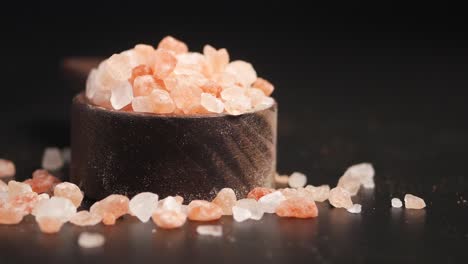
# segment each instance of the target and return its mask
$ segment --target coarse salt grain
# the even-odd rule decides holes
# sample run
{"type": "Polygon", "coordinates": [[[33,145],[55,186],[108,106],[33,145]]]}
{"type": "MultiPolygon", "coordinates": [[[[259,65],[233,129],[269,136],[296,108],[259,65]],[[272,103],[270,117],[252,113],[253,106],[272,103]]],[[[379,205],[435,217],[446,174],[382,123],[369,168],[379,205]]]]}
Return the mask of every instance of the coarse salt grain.
{"type": "Polygon", "coordinates": [[[251,218],[252,214],[248,209],[237,206],[233,206],[232,211],[234,220],[238,222],[242,222],[251,218]]]}
{"type": "Polygon", "coordinates": [[[392,207],[397,208],[401,208],[403,205],[402,201],[398,198],[393,198],[392,197],[391,202],[392,207]]]}
{"type": "Polygon", "coordinates": [[[362,206],[359,204],[352,204],[354,205],[349,208],[347,208],[347,210],[348,212],[356,214],[361,213],[362,206]]]}
{"type": "Polygon", "coordinates": [[[303,187],[306,185],[307,181],[307,177],[302,173],[298,172],[295,172],[291,174],[288,180],[288,183],[291,188],[298,188],[303,187]]]}
{"type": "Polygon", "coordinates": [[[406,194],[404,198],[405,203],[405,207],[408,209],[422,209],[426,207],[426,205],[425,201],[421,198],[411,194],[406,194]]]}
{"type": "Polygon", "coordinates": [[[218,225],[200,225],[202,226],[198,226],[196,230],[199,235],[206,235],[211,236],[218,237],[222,236],[223,232],[222,226],[218,225]]]}
{"type": "Polygon", "coordinates": [[[79,246],[83,248],[94,248],[103,246],[105,242],[105,238],[102,234],[97,233],[84,232],[79,235],[78,242],[79,246]]]}
{"type": "Polygon", "coordinates": [[[286,199],[283,194],[279,191],[274,192],[266,195],[260,198],[259,201],[260,205],[262,209],[265,213],[275,213],[277,208],[282,201],[286,200],[286,199]]]}
{"type": "Polygon", "coordinates": [[[129,204],[129,208],[130,212],[138,218],[142,222],[148,222],[151,217],[156,210],[158,206],[158,195],[150,192],[144,192],[136,195],[130,200],[129,204]]]}

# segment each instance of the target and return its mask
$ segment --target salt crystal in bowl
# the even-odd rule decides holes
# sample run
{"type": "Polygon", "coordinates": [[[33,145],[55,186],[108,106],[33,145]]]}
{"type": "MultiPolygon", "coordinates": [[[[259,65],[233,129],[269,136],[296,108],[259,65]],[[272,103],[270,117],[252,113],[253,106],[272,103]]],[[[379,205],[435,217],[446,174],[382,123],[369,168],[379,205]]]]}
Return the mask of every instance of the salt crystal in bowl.
{"type": "Polygon", "coordinates": [[[143,113],[112,110],[92,104],[82,92],[73,99],[72,110],[71,148],[73,158],[71,164],[71,181],[80,187],[88,198],[101,199],[111,194],[119,193],[131,196],[141,192],[153,192],[162,197],[175,194],[181,195],[188,201],[196,199],[213,199],[216,192],[226,187],[232,188],[239,197],[243,197],[253,188],[259,186],[272,187],[276,166],[277,104],[265,109],[234,116],[223,113],[218,114],[188,115],[143,113]]]}

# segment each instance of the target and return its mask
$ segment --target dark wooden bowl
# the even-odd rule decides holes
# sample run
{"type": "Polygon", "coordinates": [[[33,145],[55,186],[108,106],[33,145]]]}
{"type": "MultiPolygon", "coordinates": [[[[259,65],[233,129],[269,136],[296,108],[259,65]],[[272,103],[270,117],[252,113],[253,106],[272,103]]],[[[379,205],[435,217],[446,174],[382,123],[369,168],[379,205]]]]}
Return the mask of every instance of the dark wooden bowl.
{"type": "Polygon", "coordinates": [[[228,187],[233,188],[239,197],[244,197],[252,187],[273,185],[276,161],[277,106],[257,112],[234,116],[221,114],[211,115],[186,116],[150,114],[116,111],[96,107],[88,102],[82,92],[73,99],[72,114],[71,146],[72,150],[71,181],[80,186],[88,198],[96,200],[115,193],[132,196],[140,192],[151,191],[163,197],[170,195],[181,195],[188,201],[195,199],[212,199],[221,188],[228,187]]]}

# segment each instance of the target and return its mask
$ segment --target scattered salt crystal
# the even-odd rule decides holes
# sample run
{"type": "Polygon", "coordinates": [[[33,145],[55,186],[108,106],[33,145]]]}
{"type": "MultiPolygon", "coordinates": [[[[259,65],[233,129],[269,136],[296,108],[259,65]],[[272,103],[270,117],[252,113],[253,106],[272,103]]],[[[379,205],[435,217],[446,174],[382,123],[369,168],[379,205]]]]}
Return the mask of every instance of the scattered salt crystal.
{"type": "Polygon", "coordinates": [[[211,94],[209,93],[202,93],[201,96],[201,104],[207,111],[215,113],[222,113],[224,110],[224,104],[222,101],[211,94]]]}
{"type": "Polygon", "coordinates": [[[283,194],[279,191],[274,192],[266,195],[260,198],[259,201],[260,205],[262,209],[265,213],[275,213],[276,209],[280,203],[286,199],[283,194]]]}
{"type": "Polygon", "coordinates": [[[253,199],[258,200],[262,197],[268,194],[275,192],[275,189],[263,187],[256,187],[250,191],[247,196],[247,198],[249,198],[253,199]]]}
{"type": "Polygon", "coordinates": [[[153,222],[159,227],[165,229],[171,229],[178,228],[185,224],[187,217],[187,215],[180,211],[166,210],[158,210],[153,214],[152,218],[153,222]]]}
{"type": "Polygon", "coordinates": [[[242,200],[238,200],[235,205],[236,206],[239,208],[241,208],[249,210],[251,214],[250,218],[254,220],[259,220],[263,217],[264,213],[264,212],[261,207],[257,200],[253,199],[240,199],[242,200]]]}
{"type": "Polygon", "coordinates": [[[392,197],[391,202],[392,207],[397,208],[401,208],[403,205],[402,201],[398,198],[393,198],[392,197]]]}
{"type": "Polygon", "coordinates": [[[222,236],[223,232],[222,226],[218,225],[201,225],[203,226],[198,226],[197,229],[196,228],[198,234],[203,235],[215,236],[216,237],[222,236]]]}
{"type": "Polygon", "coordinates": [[[315,186],[311,185],[307,185],[305,188],[306,191],[309,192],[309,193],[314,201],[319,202],[323,202],[329,198],[330,190],[330,186],[328,185],[315,186]]]}
{"type": "Polygon", "coordinates": [[[131,84],[127,81],[122,81],[112,87],[110,100],[111,104],[114,109],[119,110],[123,108],[131,103],[134,97],[133,94],[133,90],[131,84]]]}
{"type": "Polygon", "coordinates": [[[222,190],[218,192],[217,196],[215,198],[212,202],[217,205],[220,206],[223,212],[223,215],[232,215],[232,208],[236,203],[237,199],[233,189],[229,188],[223,188],[222,190]]]}
{"type": "Polygon", "coordinates": [[[156,210],[158,206],[158,195],[150,192],[144,192],[136,195],[130,200],[129,204],[129,208],[130,212],[138,218],[142,222],[148,222],[152,215],[156,210]]]}
{"type": "Polygon", "coordinates": [[[64,223],[68,222],[71,218],[76,212],[76,208],[70,200],[65,198],[59,197],[53,197],[47,200],[42,200],[38,203],[34,209],[35,218],[42,232],[47,233],[54,233],[58,232],[64,223]]]}
{"type": "Polygon", "coordinates": [[[180,212],[182,209],[182,203],[179,203],[176,198],[177,197],[169,196],[164,199],[160,201],[159,200],[159,205],[158,209],[160,209],[166,211],[173,211],[180,212]]]}
{"type": "Polygon", "coordinates": [[[422,199],[418,197],[411,194],[406,194],[404,198],[405,203],[405,207],[408,209],[422,209],[426,207],[425,201],[422,199]]]}
{"type": "Polygon", "coordinates": [[[79,207],[84,197],[84,195],[83,194],[78,186],[72,183],[68,182],[64,182],[55,186],[54,191],[54,196],[57,197],[62,197],[70,200],[75,206],[75,207],[79,207]]]}
{"type": "Polygon", "coordinates": [[[238,222],[242,222],[252,217],[252,216],[251,212],[247,209],[241,207],[235,206],[233,206],[232,211],[234,220],[238,222]]]}
{"type": "Polygon", "coordinates": [[[361,184],[361,183],[360,179],[352,177],[348,177],[344,176],[340,178],[337,185],[338,186],[346,190],[353,196],[357,194],[360,188],[361,184]]]}
{"type": "Polygon", "coordinates": [[[79,246],[83,248],[94,248],[103,246],[105,242],[105,238],[102,234],[97,233],[84,232],[79,235],[78,242],[79,246]]]}
{"type": "Polygon", "coordinates": [[[359,204],[354,204],[349,208],[347,208],[347,210],[348,212],[356,214],[361,213],[362,206],[359,204]]]}
{"type": "Polygon", "coordinates": [[[46,170],[40,169],[34,171],[32,175],[32,179],[28,179],[24,181],[24,183],[29,184],[34,192],[39,193],[52,193],[55,185],[60,182],[60,179],[59,179],[51,174],[46,170]]]}
{"type": "Polygon", "coordinates": [[[312,199],[304,197],[295,197],[288,199],[281,202],[276,209],[276,214],[281,217],[307,218],[312,218],[318,216],[318,211],[317,207],[315,203],[312,199]]]}
{"type": "Polygon", "coordinates": [[[9,200],[13,200],[16,197],[20,195],[32,192],[32,189],[30,185],[12,180],[8,182],[8,192],[9,200]]]}
{"type": "Polygon", "coordinates": [[[223,211],[221,207],[214,203],[202,200],[194,200],[189,203],[188,208],[188,217],[190,220],[197,221],[211,221],[219,219],[223,215],[223,211]]]}
{"type": "Polygon", "coordinates": [[[113,194],[95,203],[91,206],[90,211],[92,214],[96,214],[102,217],[104,225],[114,225],[117,219],[122,216],[128,213],[129,207],[129,199],[122,195],[113,194]]]}
{"type": "Polygon", "coordinates": [[[14,163],[11,161],[3,159],[0,159],[0,178],[9,177],[11,177],[15,175],[16,171],[14,163]]]}
{"type": "Polygon", "coordinates": [[[288,180],[288,183],[290,187],[294,188],[298,188],[303,187],[306,185],[307,181],[307,177],[303,174],[299,172],[295,172],[291,174],[288,180]]]}
{"type": "Polygon", "coordinates": [[[89,211],[84,210],[78,212],[71,217],[70,222],[73,224],[80,226],[92,226],[96,225],[102,221],[101,217],[95,214],[90,213],[89,211]]]}
{"type": "Polygon", "coordinates": [[[64,161],[60,149],[55,147],[50,147],[46,148],[43,155],[42,164],[42,168],[48,170],[54,171],[62,168],[64,164],[64,161]]]}
{"type": "Polygon", "coordinates": [[[331,189],[329,195],[329,200],[330,204],[337,208],[349,208],[353,206],[353,202],[352,202],[350,193],[346,190],[344,188],[338,187],[334,187],[336,188],[331,189]]]}

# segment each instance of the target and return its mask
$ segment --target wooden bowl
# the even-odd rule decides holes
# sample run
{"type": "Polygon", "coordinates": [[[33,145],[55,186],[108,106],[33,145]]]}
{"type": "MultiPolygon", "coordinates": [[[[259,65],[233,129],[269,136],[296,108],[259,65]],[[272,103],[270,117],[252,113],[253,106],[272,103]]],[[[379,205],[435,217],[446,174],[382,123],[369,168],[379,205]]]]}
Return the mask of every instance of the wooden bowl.
{"type": "Polygon", "coordinates": [[[111,194],[124,194],[130,197],[138,193],[148,191],[156,193],[162,197],[170,195],[181,195],[188,201],[196,199],[212,199],[221,188],[228,187],[234,189],[238,197],[243,197],[253,188],[259,186],[273,187],[276,162],[277,105],[261,111],[235,116],[222,114],[189,116],[149,114],[109,110],[90,104],[82,92],[73,99],[71,140],[72,156],[70,179],[82,189],[87,197],[94,200],[101,199],[111,194]]]}

